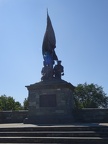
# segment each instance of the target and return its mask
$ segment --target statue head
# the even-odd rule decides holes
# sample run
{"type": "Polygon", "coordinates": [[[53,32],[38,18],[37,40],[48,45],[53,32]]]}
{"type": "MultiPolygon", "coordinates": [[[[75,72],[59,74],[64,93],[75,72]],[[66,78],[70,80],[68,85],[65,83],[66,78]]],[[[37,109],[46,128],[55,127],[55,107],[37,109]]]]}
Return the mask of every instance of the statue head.
{"type": "Polygon", "coordinates": [[[58,59],[57,64],[59,64],[60,66],[61,62],[60,59],[59,61],[58,59]]]}

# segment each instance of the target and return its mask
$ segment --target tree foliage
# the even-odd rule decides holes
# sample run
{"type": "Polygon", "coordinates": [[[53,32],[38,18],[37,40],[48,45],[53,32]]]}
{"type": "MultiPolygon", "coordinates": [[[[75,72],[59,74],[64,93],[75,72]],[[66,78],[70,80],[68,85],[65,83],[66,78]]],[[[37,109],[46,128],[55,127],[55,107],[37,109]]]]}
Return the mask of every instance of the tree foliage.
{"type": "Polygon", "coordinates": [[[0,108],[1,112],[3,109],[3,111],[8,110],[21,110],[22,108],[21,104],[18,102],[14,102],[16,101],[12,98],[14,97],[3,95],[1,95],[0,98],[0,108]]]}
{"type": "Polygon", "coordinates": [[[85,83],[83,84],[78,84],[78,85],[75,89],[74,95],[75,103],[76,108],[107,108],[108,106],[108,98],[103,90],[103,88],[102,87],[97,85],[98,84],[92,84],[94,83],[90,84],[85,83]]]}

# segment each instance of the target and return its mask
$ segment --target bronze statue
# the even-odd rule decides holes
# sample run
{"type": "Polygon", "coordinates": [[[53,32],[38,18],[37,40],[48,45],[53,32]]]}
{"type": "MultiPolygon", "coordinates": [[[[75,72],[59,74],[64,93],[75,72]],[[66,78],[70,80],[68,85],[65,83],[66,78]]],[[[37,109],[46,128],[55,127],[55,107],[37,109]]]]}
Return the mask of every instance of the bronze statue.
{"type": "Polygon", "coordinates": [[[61,75],[62,77],[64,74],[64,68],[61,64],[61,61],[57,61],[57,65],[55,65],[54,70],[54,77],[57,79],[61,79],[61,75]]]}
{"type": "Polygon", "coordinates": [[[42,69],[41,73],[42,75],[41,80],[43,81],[44,80],[48,80],[49,78],[49,80],[53,78],[53,69],[50,65],[46,65],[44,61],[43,64],[44,62],[44,67],[42,69]]]}
{"type": "Polygon", "coordinates": [[[47,80],[56,78],[57,79],[61,79],[61,75],[65,74],[62,72],[64,72],[63,70],[63,66],[61,66],[61,61],[58,61],[58,58],[55,52],[56,44],[56,40],[54,31],[52,25],[50,18],[48,14],[48,10],[47,13],[47,24],[45,33],[42,46],[42,53],[44,61],[43,63],[44,67],[43,67],[41,72],[42,76],[41,80],[47,80]],[[58,64],[54,66],[55,62],[56,60],[58,63],[58,64]]]}

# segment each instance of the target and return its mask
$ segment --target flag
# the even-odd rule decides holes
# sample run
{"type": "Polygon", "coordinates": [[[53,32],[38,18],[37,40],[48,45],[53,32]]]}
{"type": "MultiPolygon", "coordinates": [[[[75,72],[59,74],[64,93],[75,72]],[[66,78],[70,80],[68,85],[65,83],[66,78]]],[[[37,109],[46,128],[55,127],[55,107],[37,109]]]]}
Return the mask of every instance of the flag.
{"type": "Polygon", "coordinates": [[[53,60],[58,60],[57,56],[54,50],[56,47],[56,40],[54,31],[49,15],[47,10],[47,24],[45,33],[42,46],[42,51],[43,57],[45,53],[49,53],[53,58],[53,60]]]}

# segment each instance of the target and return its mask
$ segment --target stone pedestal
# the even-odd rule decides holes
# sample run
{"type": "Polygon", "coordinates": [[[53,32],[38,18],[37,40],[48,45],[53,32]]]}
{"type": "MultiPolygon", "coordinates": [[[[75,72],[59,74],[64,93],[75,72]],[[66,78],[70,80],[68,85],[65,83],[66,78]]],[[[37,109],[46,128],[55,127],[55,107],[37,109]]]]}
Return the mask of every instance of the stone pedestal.
{"type": "Polygon", "coordinates": [[[55,124],[60,123],[58,124],[65,123],[70,123],[74,121],[72,110],[74,109],[74,105],[73,94],[74,86],[71,84],[63,80],[51,80],[47,81],[42,81],[38,83],[33,84],[29,86],[26,86],[29,92],[29,98],[28,96],[29,105],[28,116],[25,120],[24,123],[28,123],[43,124],[55,124]]]}

